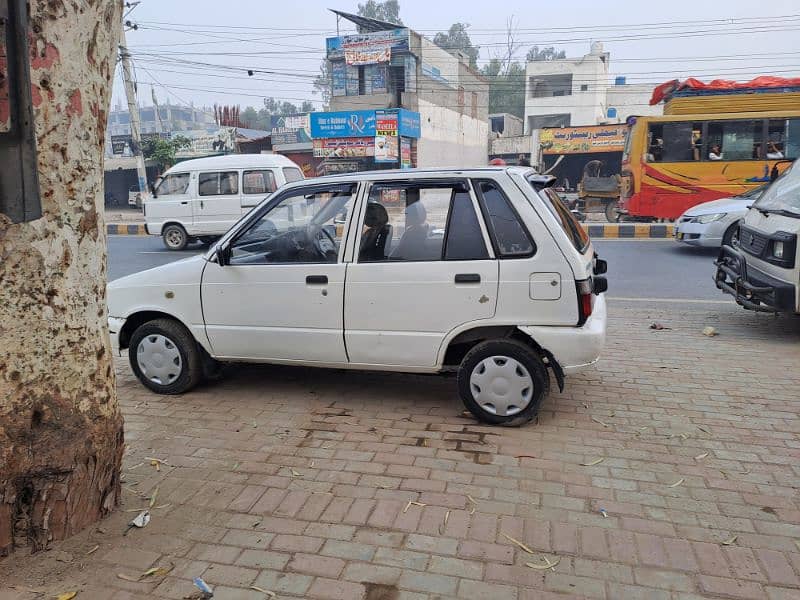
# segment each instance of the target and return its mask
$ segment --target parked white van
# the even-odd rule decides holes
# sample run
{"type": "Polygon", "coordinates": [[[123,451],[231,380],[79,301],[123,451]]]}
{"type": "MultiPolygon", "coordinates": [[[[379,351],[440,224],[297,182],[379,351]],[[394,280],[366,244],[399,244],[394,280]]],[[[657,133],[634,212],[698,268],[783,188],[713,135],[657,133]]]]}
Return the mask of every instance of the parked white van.
{"type": "Polygon", "coordinates": [[[594,365],[603,347],[606,329],[606,262],[596,257],[589,237],[552,188],[555,178],[520,167],[457,170],[445,169],[358,173],[288,184],[249,213],[205,254],[118,279],[108,285],[109,329],[114,350],[127,349],[132,370],[145,386],[160,394],[178,394],[215,375],[219,363],[237,361],[421,373],[457,372],[460,397],[474,416],[488,423],[516,425],[532,420],[549,389],[551,371],[561,389],[566,376],[594,365]]]}
{"type": "Polygon", "coordinates": [[[176,164],[163,174],[144,206],[145,226],[149,234],[162,236],[165,246],[172,250],[183,250],[191,241],[198,240],[209,243],[224,234],[245,214],[257,205],[267,196],[286,183],[304,179],[301,169],[288,158],[275,154],[249,154],[245,155],[229,155],[189,160],[176,164]]]}

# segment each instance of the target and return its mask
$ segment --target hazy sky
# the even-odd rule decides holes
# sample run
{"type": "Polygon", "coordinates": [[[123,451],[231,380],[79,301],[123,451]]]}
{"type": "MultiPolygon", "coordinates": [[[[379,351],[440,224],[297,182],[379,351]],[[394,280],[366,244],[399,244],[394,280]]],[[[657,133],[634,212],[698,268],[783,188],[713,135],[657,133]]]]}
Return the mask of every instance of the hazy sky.
{"type": "MultiPolygon", "coordinates": [[[[576,57],[588,53],[591,40],[600,40],[611,54],[611,69],[614,75],[626,75],[628,83],[658,83],[676,77],[748,79],[756,75],[800,76],[800,2],[796,0],[683,0],[620,2],[598,2],[594,0],[559,0],[551,2],[520,0],[469,2],[462,1],[400,0],[401,17],[407,26],[430,37],[457,21],[469,23],[473,43],[481,46],[480,63],[504,52],[507,20],[513,15],[517,41],[522,44],[517,57],[523,60],[530,45],[555,46],[576,57]]],[[[296,102],[320,99],[312,94],[312,79],[318,71],[326,37],[336,33],[336,19],[328,7],[356,13],[358,1],[326,0],[285,1],[265,0],[144,0],[127,17],[140,26],[126,35],[135,63],[141,104],[151,104],[150,82],[154,82],[159,101],[192,102],[198,107],[219,103],[261,106],[265,95],[296,102]],[[261,71],[248,78],[247,69],[261,71]]],[[[115,79],[114,104],[124,97],[119,78],[115,79]]],[[[342,22],[342,32],[352,30],[348,23],[342,22]]]]}

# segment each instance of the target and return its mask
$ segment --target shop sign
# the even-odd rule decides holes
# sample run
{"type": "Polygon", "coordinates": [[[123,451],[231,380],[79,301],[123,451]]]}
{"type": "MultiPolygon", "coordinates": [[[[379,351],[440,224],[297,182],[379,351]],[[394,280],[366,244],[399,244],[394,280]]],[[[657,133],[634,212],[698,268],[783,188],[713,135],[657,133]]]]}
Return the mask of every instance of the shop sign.
{"type": "MultiPolygon", "coordinates": [[[[311,138],[316,139],[352,137],[373,137],[377,135],[376,118],[376,112],[390,112],[388,111],[360,110],[353,111],[323,112],[311,113],[310,119],[311,138]]],[[[420,137],[420,118],[419,113],[402,109],[395,109],[396,130],[398,135],[416,138],[420,137]]]]}
{"type": "Polygon", "coordinates": [[[399,156],[399,149],[398,138],[396,135],[392,136],[379,136],[381,135],[375,137],[375,163],[397,163],[399,156]]]}
{"type": "Polygon", "coordinates": [[[407,169],[412,167],[411,150],[411,140],[408,138],[402,138],[400,144],[400,160],[402,169],[407,169]]]}
{"type": "Polygon", "coordinates": [[[602,152],[620,152],[624,150],[627,128],[626,124],[608,125],[577,127],[549,128],[543,128],[540,133],[540,142],[543,154],[550,155],[591,153],[602,152]]]}
{"type": "Polygon", "coordinates": [[[363,138],[339,138],[317,139],[313,140],[313,156],[319,158],[360,158],[373,156],[375,151],[374,138],[368,137],[363,138]]]}
{"type": "Polygon", "coordinates": [[[327,58],[333,60],[344,58],[347,65],[365,65],[389,62],[394,52],[409,52],[409,29],[402,28],[392,30],[364,33],[328,38],[326,42],[327,58]]]}

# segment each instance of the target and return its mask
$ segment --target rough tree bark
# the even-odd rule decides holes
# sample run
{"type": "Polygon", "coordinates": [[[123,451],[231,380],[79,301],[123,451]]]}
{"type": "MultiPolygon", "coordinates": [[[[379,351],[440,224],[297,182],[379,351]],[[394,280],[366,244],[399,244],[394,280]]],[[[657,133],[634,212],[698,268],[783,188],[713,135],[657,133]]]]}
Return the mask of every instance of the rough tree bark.
{"type": "MultiPolygon", "coordinates": [[[[43,217],[30,223],[12,224],[0,213],[0,556],[27,544],[38,550],[52,540],[67,537],[107,514],[118,503],[120,490],[119,472],[123,447],[122,418],[117,405],[105,307],[106,245],[103,218],[103,146],[122,11],[121,0],[30,0],[31,77],[43,217]]],[[[3,164],[0,173],[15,167],[3,164]]]]}

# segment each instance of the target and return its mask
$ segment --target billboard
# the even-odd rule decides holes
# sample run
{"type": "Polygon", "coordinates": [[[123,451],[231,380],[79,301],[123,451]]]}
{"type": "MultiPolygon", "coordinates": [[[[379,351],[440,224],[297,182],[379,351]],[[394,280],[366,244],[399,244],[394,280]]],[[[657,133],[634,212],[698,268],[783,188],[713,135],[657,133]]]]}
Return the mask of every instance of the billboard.
{"type": "Polygon", "coordinates": [[[624,148],[627,130],[627,126],[623,124],[617,125],[608,125],[554,128],[543,128],[540,132],[540,143],[544,154],[577,154],[601,152],[622,152],[624,148]]]}
{"type": "Polygon", "coordinates": [[[404,28],[391,30],[371,32],[327,38],[326,43],[327,59],[334,60],[344,58],[347,65],[368,65],[389,62],[393,52],[404,51],[409,51],[409,30],[404,28]]]}
{"type": "Polygon", "coordinates": [[[361,158],[374,156],[375,152],[374,138],[370,137],[364,137],[362,138],[339,138],[317,139],[313,140],[313,155],[317,158],[361,158]]]}
{"type": "Polygon", "coordinates": [[[311,138],[316,139],[353,137],[373,137],[377,136],[376,119],[376,113],[386,114],[393,113],[397,124],[396,129],[399,135],[415,138],[420,137],[420,120],[419,113],[402,109],[392,109],[383,111],[363,110],[311,113],[310,120],[311,138]]]}

